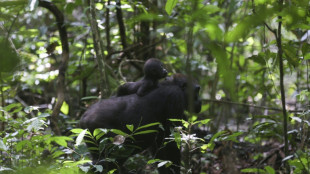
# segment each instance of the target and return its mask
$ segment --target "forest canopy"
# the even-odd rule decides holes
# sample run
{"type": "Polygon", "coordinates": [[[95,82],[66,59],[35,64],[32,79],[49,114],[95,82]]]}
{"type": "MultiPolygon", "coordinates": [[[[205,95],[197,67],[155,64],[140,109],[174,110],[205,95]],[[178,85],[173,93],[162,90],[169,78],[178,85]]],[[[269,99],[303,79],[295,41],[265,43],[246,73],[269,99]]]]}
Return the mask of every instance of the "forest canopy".
{"type": "Polygon", "coordinates": [[[144,76],[143,65],[149,58],[157,58],[164,64],[169,76],[179,73],[188,75],[192,80],[196,79],[200,87],[200,96],[202,100],[202,111],[197,114],[186,112],[186,119],[169,119],[177,125],[167,141],[175,141],[181,151],[181,173],[270,173],[309,173],[310,111],[310,0],[111,0],[1,0],[0,6],[0,173],[29,173],[33,172],[58,173],[84,173],[96,171],[104,173],[117,173],[122,167],[132,172],[158,173],[159,169],[173,165],[171,161],[156,158],[148,151],[133,155],[134,148],[125,146],[124,142],[139,134],[150,134],[155,123],[138,127],[127,125],[128,133],[115,129],[97,129],[93,132],[79,127],[79,120],[88,107],[99,100],[115,97],[118,88],[125,83],[138,81],[144,76]],[[130,158],[122,165],[108,171],[106,166],[92,163],[89,150],[107,153],[103,160],[114,163],[117,156],[126,155],[130,158]],[[96,144],[96,148],[88,150],[85,144],[88,140],[96,144]],[[117,136],[109,137],[110,132],[117,136]]]}

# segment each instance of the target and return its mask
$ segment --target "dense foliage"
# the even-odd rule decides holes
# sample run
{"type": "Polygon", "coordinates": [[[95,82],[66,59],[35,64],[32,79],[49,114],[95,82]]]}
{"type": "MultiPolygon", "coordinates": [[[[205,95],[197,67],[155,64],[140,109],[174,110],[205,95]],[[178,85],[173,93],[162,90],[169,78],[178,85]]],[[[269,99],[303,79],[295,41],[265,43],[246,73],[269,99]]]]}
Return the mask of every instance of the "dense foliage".
{"type": "MultiPolygon", "coordinates": [[[[118,130],[97,130],[94,134],[78,128],[79,118],[90,104],[101,98],[108,98],[114,95],[118,86],[128,81],[135,81],[143,76],[142,66],[146,59],[153,57],[159,58],[165,65],[170,75],[176,73],[191,74],[202,86],[201,95],[204,100],[202,112],[197,115],[187,114],[190,120],[170,120],[183,123],[183,128],[175,128],[175,133],[171,137],[171,141],[176,141],[182,150],[182,173],[237,173],[241,172],[258,173],[310,173],[309,148],[310,85],[309,81],[310,41],[310,0],[304,0],[155,0],[51,0],[6,0],[0,2],[0,138],[0,172],[13,173],[84,173],[91,170],[103,171],[105,167],[91,163],[83,137],[87,137],[97,145],[96,151],[108,151],[106,160],[113,161],[113,155],[124,155],[124,151],[131,152],[130,147],[122,146],[123,138],[130,138],[141,129],[127,125],[132,134],[127,134],[118,130]],[[118,135],[118,139],[106,138],[98,144],[97,139],[110,131],[118,135]]],[[[126,168],[135,172],[140,170],[155,174],[157,168],[172,165],[169,161],[154,158],[146,152],[131,157],[126,163],[126,168]]],[[[114,173],[117,169],[105,172],[114,173]]]]}

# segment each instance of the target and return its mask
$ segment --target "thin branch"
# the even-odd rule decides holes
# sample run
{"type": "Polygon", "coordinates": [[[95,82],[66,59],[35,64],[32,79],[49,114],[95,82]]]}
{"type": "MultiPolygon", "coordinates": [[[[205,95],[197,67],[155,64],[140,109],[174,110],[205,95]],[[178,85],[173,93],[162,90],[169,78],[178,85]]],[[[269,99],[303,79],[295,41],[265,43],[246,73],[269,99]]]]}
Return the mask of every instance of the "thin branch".
{"type": "Polygon", "coordinates": [[[9,38],[12,28],[16,21],[17,18],[18,20],[20,12],[19,10],[17,14],[15,17],[12,22],[12,23],[9,28],[7,32],[7,40],[9,38]]]}
{"type": "MultiPolygon", "coordinates": [[[[264,24],[268,29],[270,31],[274,34],[277,39],[278,35],[277,37],[277,31],[276,30],[271,28],[266,22],[263,22],[264,24]]],[[[256,14],[255,5],[254,4],[254,0],[252,0],[252,10],[254,14],[256,14]]]]}
{"type": "Polygon", "coordinates": [[[274,34],[277,39],[278,37],[276,30],[271,28],[265,21],[264,24],[268,29],[270,31],[274,34]]]}
{"type": "MultiPolygon", "coordinates": [[[[281,95],[283,114],[283,127],[284,141],[285,147],[284,145],[284,150],[286,157],[288,154],[288,144],[287,125],[287,120],[286,103],[285,99],[284,80],[284,76],[283,63],[283,59],[282,40],[281,32],[282,24],[282,16],[278,16],[278,22],[279,20],[278,27],[278,32],[277,30],[278,35],[277,39],[278,53],[279,64],[280,74],[280,83],[281,95]]],[[[283,4],[283,0],[279,0],[280,10],[282,10],[283,4]]]]}
{"type": "MultiPolygon", "coordinates": [[[[127,48],[127,43],[126,38],[127,40],[126,33],[126,29],[124,24],[122,11],[121,6],[121,0],[116,0],[116,15],[119,27],[120,36],[123,49],[124,50],[128,49],[127,48]]],[[[130,62],[135,68],[142,72],[142,68],[133,62],[130,62]]],[[[130,53],[126,51],[125,50],[125,54],[128,59],[133,59],[130,53]]]]}
{"type": "Polygon", "coordinates": [[[101,39],[100,40],[100,35],[97,21],[96,20],[95,5],[94,0],[89,0],[89,7],[90,5],[89,11],[90,15],[89,20],[90,20],[93,38],[93,43],[95,50],[96,54],[96,58],[99,70],[100,78],[100,86],[101,98],[103,98],[105,93],[105,90],[103,89],[106,89],[108,94],[110,94],[110,89],[109,84],[107,78],[104,58],[103,43],[101,39]],[[105,79],[105,83],[103,79],[103,77],[105,79]]]}
{"type": "Polygon", "coordinates": [[[122,1],[118,0],[116,2],[116,15],[119,27],[120,36],[121,38],[121,42],[124,50],[125,49],[127,48],[126,33],[126,29],[124,24],[122,11],[121,6],[121,2],[122,1]]]}
{"type": "MultiPolygon", "coordinates": [[[[106,11],[105,22],[106,39],[107,45],[107,49],[108,55],[111,53],[111,46],[110,31],[110,11],[109,7],[110,3],[110,0],[108,0],[107,3],[106,11]]],[[[108,58],[110,57],[106,57],[108,58]]]]}
{"type": "MultiPolygon", "coordinates": [[[[220,100],[210,99],[203,99],[204,102],[210,102],[219,103],[228,104],[244,106],[249,107],[261,109],[277,111],[281,112],[284,111],[280,108],[271,107],[263,106],[258,106],[253,104],[241,103],[229,101],[220,100]]],[[[304,110],[288,110],[288,112],[293,113],[302,113],[306,111],[304,110]]]]}
{"type": "MultiPolygon", "coordinates": [[[[29,107],[29,105],[17,95],[14,97],[14,98],[25,107],[29,107]]],[[[35,115],[31,109],[30,114],[32,117],[35,117],[35,115]]]]}
{"type": "Polygon", "coordinates": [[[60,10],[52,3],[48,1],[43,0],[39,0],[39,6],[47,9],[55,16],[58,29],[62,46],[62,59],[59,68],[59,72],[57,82],[57,100],[52,112],[51,117],[51,125],[52,129],[56,135],[61,135],[61,132],[58,126],[58,118],[60,111],[60,109],[63,103],[65,96],[64,94],[65,90],[65,75],[69,59],[69,47],[66,28],[64,22],[64,16],[60,10]]]}

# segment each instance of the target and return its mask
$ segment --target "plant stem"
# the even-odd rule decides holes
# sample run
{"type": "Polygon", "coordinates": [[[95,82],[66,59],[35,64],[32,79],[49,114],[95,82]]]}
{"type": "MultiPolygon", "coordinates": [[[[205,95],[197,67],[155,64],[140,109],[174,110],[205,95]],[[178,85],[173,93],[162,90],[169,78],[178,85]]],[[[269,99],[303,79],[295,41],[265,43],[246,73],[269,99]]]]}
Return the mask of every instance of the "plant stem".
{"type": "MultiPolygon", "coordinates": [[[[284,82],[283,77],[284,79],[283,61],[283,57],[282,42],[281,32],[282,24],[282,16],[278,16],[278,22],[279,20],[277,32],[277,37],[278,55],[279,62],[280,78],[281,99],[282,103],[283,121],[283,126],[284,144],[284,150],[286,157],[288,154],[288,144],[287,125],[287,117],[286,106],[285,95],[284,86],[284,82]]],[[[279,2],[280,10],[281,12],[283,5],[283,0],[281,0],[279,2]]]]}

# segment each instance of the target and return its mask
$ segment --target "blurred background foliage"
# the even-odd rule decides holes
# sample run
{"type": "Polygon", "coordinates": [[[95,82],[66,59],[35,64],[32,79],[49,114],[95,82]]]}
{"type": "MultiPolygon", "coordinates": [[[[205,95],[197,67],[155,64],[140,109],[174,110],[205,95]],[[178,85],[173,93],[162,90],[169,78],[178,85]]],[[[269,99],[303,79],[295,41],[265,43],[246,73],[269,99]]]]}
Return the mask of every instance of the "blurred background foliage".
{"type": "MultiPolygon", "coordinates": [[[[66,27],[70,51],[65,77],[65,96],[57,122],[63,136],[54,136],[50,126],[50,116],[54,105],[57,100],[57,79],[63,59],[62,43],[55,18],[51,12],[39,5],[41,0],[1,0],[0,5],[0,77],[1,83],[0,144],[1,162],[0,171],[15,172],[30,167],[53,163],[49,167],[62,172],[69,172],[65,169],[72,168],[72,173],[80,170],[74,167],[90,161],[84,160],[85,147],[80,147],[73,150],[73,143],[69,130],[76,127],[79,119],[89,104],[100,98],[107,98],[113,96],[118,86],[128,81],[135,81],[143,76],[142,65],[148,58],[157,57],[164,63],[170,74],[181,73],[192,75],[201,85],[201,96],[204,100],[202,112],[198,115],[199,119],[211,118],[210,122],[202,128],[212,135],[222,129],[229,132],[242,131],[246,133],[236,141],[264,145],[269,144],[280,148],[283,141],[282,109],[279,79],[280,80],[277,38],[282,38],[284,80],[288,126],[290,156],[286,156],[292,171],[309,173],[309,108],[310,86],[309,82],[310,40],[310,4],[309,0],[230,0],[97,0],[93,1],[95,6],[95,16],[91,15],[89,0],[51,0],[51,4],[55,5],[64,16],[64,26],[66,27]],[[96,23],[96,28],[99,34],[100,44],[95,42],[94,29],[90,24],[93,19],[96,23]],[[102,53],[101,58],[95,50],[96,43],[100,46],[102,53]],[[280,21],[282,25],[282,34],[277,36],[280,21]],[[66,144],[71,141],[71,146],[66,144]]],[[[283,165],[269,164],[273,169],[261,166],[242,165],[238,168],[253,167],[244,172],[256,171],[256,166],[262,173],[283,169],[283,165]]],[[[264,158],[261,151],[248,157],[254,160],[264,158]]],[[[202,167],[200,172],[215,173],[210,165],[202,167]]],[[[217,171],[226,171],[223,166],[217,171]]]]}

